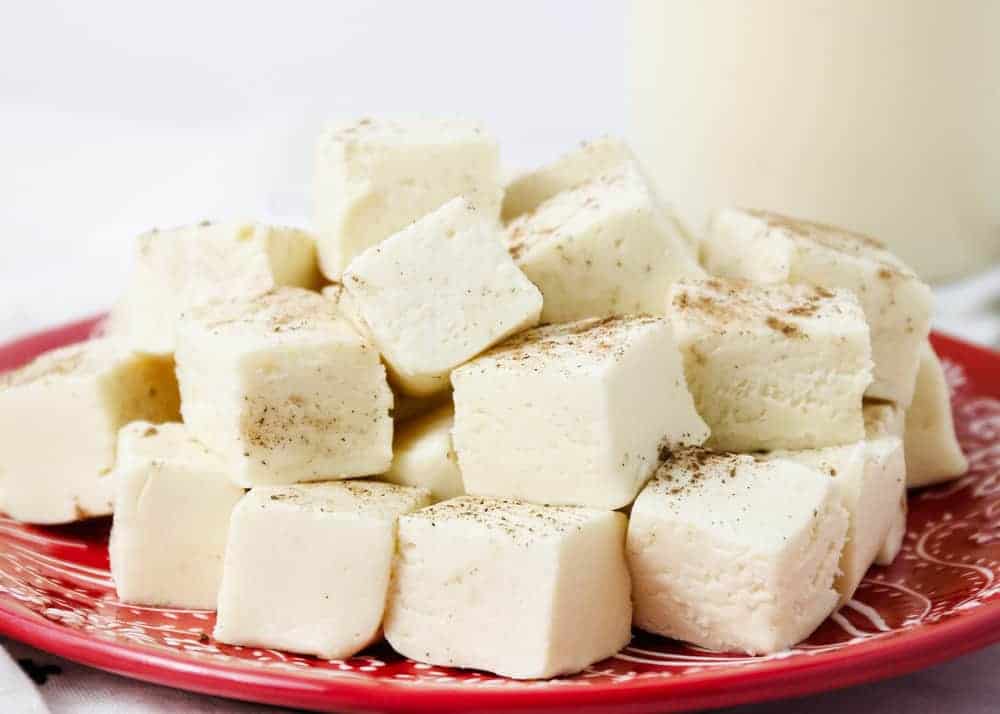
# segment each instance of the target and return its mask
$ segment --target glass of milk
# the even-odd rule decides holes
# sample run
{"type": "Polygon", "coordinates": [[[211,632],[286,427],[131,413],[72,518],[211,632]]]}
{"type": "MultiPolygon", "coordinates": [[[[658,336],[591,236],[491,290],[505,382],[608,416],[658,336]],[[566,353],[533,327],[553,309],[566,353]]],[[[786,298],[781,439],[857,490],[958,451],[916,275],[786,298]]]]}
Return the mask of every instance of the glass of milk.
{"type": "Polygon", "coordinates": [[[628,29],[630,139],[660,187],[697,234],[711,209],[727,205],[765,208],[849,227],[882,239],[928,279],[942,281],[978,272],[1000,261],[1000,0],[633,0],[628,29]]]}

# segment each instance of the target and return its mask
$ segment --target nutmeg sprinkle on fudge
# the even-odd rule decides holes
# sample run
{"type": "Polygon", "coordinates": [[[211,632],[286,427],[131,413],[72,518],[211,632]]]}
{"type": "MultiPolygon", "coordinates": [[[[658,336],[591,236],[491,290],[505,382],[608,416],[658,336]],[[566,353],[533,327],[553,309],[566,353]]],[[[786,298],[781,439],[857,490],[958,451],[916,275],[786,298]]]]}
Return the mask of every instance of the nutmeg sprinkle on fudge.
{"type": "Polygon", "coordinates": [[[663,318],[639,316],[583,320],[526,331],[453,372],[455,415],[453,439],[466,492],[475,495],[514,498],[533,502],[615,509],[629,504],[656,467],[660,448],[703,443],[709,432],[693,406],[669,324],[663,318]]]}
{"type": "Polygon", "coordinates": [[[906,264],[871,237],[836,227],[789,217],[767,211],[726,209],[714,217],[702,250],[706,266],[711,273],[727,278],[740,278],[763,284],[792,283],[851,290],[857,297],[870,327],[874,378],[866,391],[866,396],[895,402],[906,408],[912,399],[919,360],[919,349],[929,333],[933,301],[930,289],[906,264]]]}
{"type": "Polygon", "coordinates": [[[855,442],[864,439],[862,397],[871,380],[869,329],[853,293],[804,285],[758,285],[715,278],[701,281],[680,281],[669,293],[670,317],[683,358],[685,373],[698,410],[713,432],[707,445],[719,450],[740,451],[817,448],[855,442]]]}

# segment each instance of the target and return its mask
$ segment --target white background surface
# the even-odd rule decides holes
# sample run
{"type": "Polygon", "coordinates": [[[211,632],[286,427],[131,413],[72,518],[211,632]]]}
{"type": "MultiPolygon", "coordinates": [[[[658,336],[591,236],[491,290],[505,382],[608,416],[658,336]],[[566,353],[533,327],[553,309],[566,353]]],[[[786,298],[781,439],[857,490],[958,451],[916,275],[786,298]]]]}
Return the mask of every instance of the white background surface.
{"type": "Polygon", "coordinates": [[[624,2],[499,1],[217,3],[176,0],[168,3],[85,2],[6,2],[0,37],[0,340],[19,331],[98,311],[111,304],[123,284],[129,260],[130,237],[153,226],[170,226],[210,218],[241,217],[306,222],[313,139],[324,120],[341,115],[420,112],[468,115],[483,120],[500,139],[505,160],[518,166],[545,161],[584,137],[624,132],[624,2]]]}
{"type": "MultiPolygon", "coordinates": [[[[312,144],[322,121],[341,115],[411,112],[458,113],[483,119],[500,139],[505,160],[514,166],[546,161],[582,138],[625,131],[623,2],[616,0],[349,2],[214,3],[177,0],[167,3],[87,2],[3,2],[0,38],[0,339],[107,308],[121,289],[130,260],[130,237],[143,230],[212,218],[245,217],[307,223],[312,144]]],[[[921,675],[797,703],[756,707],[745,711],[994,711],[999,653],[996,649],[921,675]]],[[[193,698],[68,665],[55,688],[43,688],[50,707],[57,712],[194,710],[193,698]]],[[[959,317],[955,328],[973,324],[985,342],[1000,332],[1000,325],[959,317]]],[[[198,711],[247,711],[216,700],[204,700],[198,711]]],[[[949,310],[962,315],[971,301],[962,293],[949,298],[949,310]]],[[[982,305],[1000,280],[996,275],[984,282],[982,305]]]]}

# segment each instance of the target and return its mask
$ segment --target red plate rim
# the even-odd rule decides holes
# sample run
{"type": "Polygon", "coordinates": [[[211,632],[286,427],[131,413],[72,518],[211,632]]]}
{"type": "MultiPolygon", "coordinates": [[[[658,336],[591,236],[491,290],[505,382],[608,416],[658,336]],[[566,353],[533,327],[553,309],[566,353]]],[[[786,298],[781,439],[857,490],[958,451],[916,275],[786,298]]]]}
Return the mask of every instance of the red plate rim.
{"type": "MultiPolygon", "coordinates": [[[[0,601],[0,634],[73,661],[143,681],[247,701],[325,711],[416,711],[429,712],[481,710],[528,711],[604,711],[610,706],[629,705],[629,711],[676,711],[725,706],[799,696],[905,674],[958,656],[1000,641],[1000,595],[979,606],[959,612],[940,622],[915,626],[891,636],[853,645],[848,650],[832,651],[789,660],[772,660],[728,672],[687,673],[674,679],[632,680],[605,687],[569,683],[552,689],[506,687],[502,689],[457,687],[381,680],[339,679],[324,682],[287,675],[233,669],[225,665],[185,659],[139,645],[103,640],[27,614],[0,601]]],[[[0,352],[37,351],[84,338],[101,318],[95,317],[21,338],[0,347],[0,352]]],[[[1000,354],[947,336],[935,334],[934,343],[962,359],[992,364],[1000,376],[1000,354]]]]}

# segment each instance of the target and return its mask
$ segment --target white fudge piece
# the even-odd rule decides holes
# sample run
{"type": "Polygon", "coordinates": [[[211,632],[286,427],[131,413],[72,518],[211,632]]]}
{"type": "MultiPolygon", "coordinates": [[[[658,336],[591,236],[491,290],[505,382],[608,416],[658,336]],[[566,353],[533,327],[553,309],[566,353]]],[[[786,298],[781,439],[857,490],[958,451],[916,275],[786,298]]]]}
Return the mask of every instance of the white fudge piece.
{"type": "Polygon", "coordinates": [[[334,304],[316,293],[292,288],[283,288],[255,298],[217,301],[189,310],[179,324],[176,359],[184,420],[193,435],[225,460],[232,479],[244,486],[323,480],[375,474],[385,471],[391,463],[392,395],[376,349],[339,316],[334,304]]]}
{"type": "Polygon", "coordinates": [[[482,669],[517,679],[546,678],[575,672],[612,655],[629,642],[631,613],[629,576],[623,552],[627,519],[622,513],[565,507],[535,506],[515,501],[463,496],[400,518],[399,554],[385,621],[385,637],[397,652],[413,659],[438,665],[482,669]]]}
{"type": "Polygon", "coordinates": [[[21,521],[44,524],[64,523],[112,513],[113,484],[108,475],[114,467],[118,429],[133,420],[168,421],[179,419],[179,399],[172,358],[138,353],[123,339],[105,338],[50,351],[23,368],[0,377],[0,510],[21,521]]]}
{"type": "Polygon", "coordinates": [[[851,598],[868,569],[876,559],[885,544],[890,530],[898,518],[900,502],[905,500],[905,470],[901,440],[897,437],[885,437],[844,446],[810,450],[773,452],[767,457],[793,461],[813,469],[819,473],[832,479],[843,506],[849,515],[847,537],[839,563],[840,573],[834,583],[842,604],[851,598]]]}
{"type": "Polygon", "coordinates": [[[518,499],[539,503],[615,509],[629,504],[656,468],[660,451],[680,445],[701,444],[709,432],[694,408],[668,321],[653,316],[586,320],[527,331],[453,372],[455,415],[453,439],[467,493],[518,499]]]}
{"type": "Polygon", "coordinates": [[[638,628],[715,650],[764,654],[780,651],[808,637],[835,608],[839,597],[833,586],[849,520],[830,478],[793,462],[777,459],[765,463],[747,455],[715,454],[700,450],[684,450],[674,454],[640,494],[631,511],[627,549],[633,585],[634,623],[638,628]]]}
{"type": "Polygon", "coordinates": [[[427,491],[365,481],[352,481],[278,487],[256,487],[240,502],[233,511],[218,604],[218,616],[214,635],[217,640],[232,644],[282,649],[330,659],[351,657],[379,637],[396,546],[397,517],[429,503],[427,491]]]}
{"type": "Polygon", "coordinates": [[[920,352],[920,364],[913,401],[906,414],[904,438],[907,468],[907,486],[919,487],[947,481],[962,475],[968,470],[968,462],[957,440],[953,420],[949,390],[940,361],[929,342],[924,342],[920,352]]]}
{"type": "Polygon", "coordinates": [[[666,210],[657,201],[650,186],[634,163],[630,162],[577,187],[557,194],[507,226],[508,248],[520,267],[545,296],[541,319],[546,322],[563,322],[582,318],[634,313],[663,314],[665,292],[674,281],[686,277],[699,277],[705,275],[666,210]]]}
{"type": "Polygon", "coordinates": [[[298,229],[268,226],[250,222],[222,223],[204,222],[198,225],[163,231],[155,230],[137,237],[133,272],[125,294],[113,310],[107,325],[108,334],[128,336],[135,345],[149,351],[167,353],[175,349],[177,319],[188,308],[213,299],[260,295],[282,285],[317,288],[321,279],[317,265],[315,242],[312,236],[298,229]]]}
{"type": "Polygon", "coordinates": [[[352,258],[457,196],[465,196],[480,212],[484,219],[498,220],[502,193],[498,145],[478,123],[464,120],[424,119],[393,121],[365,118],[329,127],[319,138],[315,171],[315,224],[319,237],[319,257],[322,270],[331,279],[336,279],[352,258]]]}
{"type": "MultiPolygon", "coordinates": [[[[906,482],[906,466],[902,440],[904,432],[905,411],[895,404],[882,402],[865,402],[864,409],[866,438],[871,444],[874,440],[892,438],[891,458],[885,460],[886,467],[896,470],[900,481],[906,482]]],[[[906,530],[908,507],[905,487],[900,495],[898,506],[892,518],[886,537],[875,558],[876,564],[886,566],[894,561],[901,549],[906,530]]]]}
{"type": "Polygon", "coordinates": [[[451,431],[454,421],[454,410],[451,404],[446,404],[428,413],[405,422],[396,429],[393,445],[393,460],[390,469],[379,479],[401,485],[427,488],[435,500],[444,500],[464,494],[463,482],[452,443],[451,431]]]}
{"type": "Polygon", "coordinates": [[[109,547],[111,570],[119,600],[134,604],[215,610],[231,511],[245,491],[227,478],[224,462],[192,438],[182,423],[157,424],[134,422],[119,431],[117,462],[115,470],[115,512],[109,547]]]}
{"type": "Polygon", "coordinates": [[[919,349],[929,332],[933,300],[930,288],[919,279],[911,269],[872,238],[831,226],[795,219],[767,212],[728,209],[715,216],[703,247],[703,255],[707,269],[717,275],[766,283],[805,283],[830,289],[843,288],[856,292],[870,326],[875,376],[865,395],[896,402],[905,407],[911,402],[919,359],[919,349]]]}
{"type": "Polygon", "coordinates": [[[624,164],[637,161],[635,155],[625,142],[615,137],[603,136],[594,140],[583,142],[573,150],[560,157],[554,162],[537,169],[520,173],[512,178],[505,187],[501,212],[503,222],[509,222],[522,215],[534,211],[543,203],[560,193],[577,187],[615,170],[624,164]]]}
{"type": "Polygon", "coordinates": [[[514,263],[504,246],[494,218],[484,217],[466,198],[458,197],[355,258],[343,274],[342,283],[350,300],[343,308],[360,318],[388,365],[393,382],[405,393],[419,396],[447,388],[451,370],[506,337],[537,323],[542,306],[542,295],[514,263]]]}
{"type": "Polygon", "coordinates": [[[847,291],[797,285],[755,286],[743,282],[712,279],[706,281],[677,283],[670,291],[671,315],[675,336],[684,358],[685,373],[698,410],[711,429],[710,447],[718,450],[739,452],[780,448],[803,449],[850,443],[864,439],[862,396],[872,377],[868,327],[855,297],[847,291]]]}

